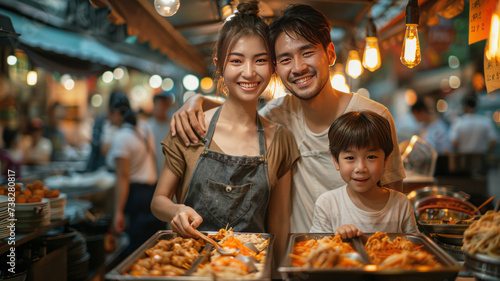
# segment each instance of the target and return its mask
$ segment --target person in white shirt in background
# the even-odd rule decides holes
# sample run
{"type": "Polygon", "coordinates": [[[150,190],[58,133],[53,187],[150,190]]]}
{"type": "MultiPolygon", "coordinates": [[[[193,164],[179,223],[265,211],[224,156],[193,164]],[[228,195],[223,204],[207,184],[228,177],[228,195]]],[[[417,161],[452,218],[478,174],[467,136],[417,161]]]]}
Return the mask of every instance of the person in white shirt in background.
{"type": "Polygon", "coordinates": [[[52,143],[49,139],[43,137],[44,131],[44,123],[40,118],[35,118],[30,121],[29,128],[29,134],[31,138],[29,138],[28,144],[23,146],[25,149],[25,164],[30,165],[37,165],[46,164],[50,162],[53,148],[52,143]]]}
{"type": "Polygon", "coordinates": [[[116,180],[114,204],[114,213],[113,226],[116,232],[120,233],[125,231],[129,236],[130,244],[124,251],[123,255],[129,255],[156,232],[165,229],[165,224],[154,217],[150,209],[150,205],[156,185],[157,177],[154,159],[154,145],[153,135],[145,122],[138,122],[135,114],[132,110],[128,98],[122,93],[116,93],[110,97],[108,117],[111,124],[117,126],[118,129],[112,139],[110,148],[106,155],[106,165],[116,173],[116,180]]]}
{"type": "Polygon", "coordinates": [[[170,92],[165,91],[158,94],[153,97],[153,106],[152,117],[147,120],[147,122],[154,136],[155,154],[155,159],[157,175],[159,175],[165,161],[165,157],[163,151],[161,143],[165,138],[167,134],[170,129],[170,122],[168,114],[168,110],[174,101],[174,95],[170,92]]]}
{"type": "Polygon", "coordinates": [[[363,235],[363,233],[374,233],[378,231],[392,233],[418,233],[413,207],[408,198],[403,194],[397,191],[382,187],[380,183],[388,158],[394,147],[391,137],[391,128],[389,122],[381,116],[371,111],[347,112],[335,120],[329,129],[328,136],[330,143],[330,151],[336,168],[347,185],[321,194],[315,204],[313,224],[309,232],[332,233],[339,235],[344,239],[363,235]]]}
{"type": "Polygon", "coordinates": [[[419,136],[426,141],[429,145],[435,149],[438,154],[442,154],[446,153],[451,152],[452,146],[449,138],[448,127],[446,123],[439,117],[433,112],[431,112],[423,100],[417,100],[411,108],[412,113],[415,118],[422,126],[420,131],[419,136]]]}
{"type": "Polygon", "coordinates": [[[481,154],[485,154],[494,150],[498,137],[497,136],[491,119],[486,116],[483,116],[476,113],[477,100],[476,96],[470,95],[463,98],[462,104],[464,113],[451,127],[450,136],[454,148],[458,153],[481,154]]]}

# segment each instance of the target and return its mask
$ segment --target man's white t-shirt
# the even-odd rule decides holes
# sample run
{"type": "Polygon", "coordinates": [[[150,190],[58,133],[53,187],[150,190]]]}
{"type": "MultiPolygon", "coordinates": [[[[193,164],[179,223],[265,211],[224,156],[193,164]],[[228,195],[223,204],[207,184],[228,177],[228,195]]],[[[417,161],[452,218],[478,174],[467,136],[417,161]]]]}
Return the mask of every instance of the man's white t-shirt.
{"type": "Polygon", "coordinates": [[[429,145],[435,149],[438,154],[444,154],[442,153],[450,152],[452,147],[451,142],[449,138],[448,127],[442,119],[438,118],[427,126],[422,132],[421,130],[421,136],[429,145]]]}
{"type": "MultiPolygon", "coordinates": [[[[274,122],[282,125],[294,134],[301,156],[297,162],[293,171],[293,182],[291,232],[297,233],[302,232],[308,232],[312,225],[314,206],[317,198],[325,192],[346,185],[339,173],[335,168],[332,155],[329,150],[328,129],[318,135],[310,131],[306,124],[299,99],[290,94],[270,102],[258,112],[274,122]]],[[[385,106],[357,94],[353,94],[350,102],[344,112],[370,110],[386,118],[390,124],[394,146],[394,150],[389,157],[381,183],[383,185],[405,179],[405,174],[399,150],[399,146],[394,121],[391,114],[385,106]]]]}
{"type": "Polygon", "coordinates": [[[153,134],[145,123],[140,122],[135,128],[131,125],[127,123],[123,124],[116,132],[112,139],[111,146],[106,156],[106,165],[114,170],[116,167],[115,159],[118,158],[130,159],[130,168],[129,170],[131,183],[155,184],[157,179],[154,156],[155,152],[153,134]],[[149,146],[149,150],[146,146],[146,139],[149,146]]]}
{"type": "Polygon", "coordinates": [[[487,117],[476,114],[463,114],[452,126],[450,132],[450,140],[458,142],[458,152],[463,153],[484,153],[488,151],[491,140],[497,140],[497,136],[491,119],[487,117]]]}
{"type": "Polygon", "coordinates": [[[416,222],[412,205],[408,198],[403,194],[391,189],[386,189],[390,191],[389,198],[385,206],[381,210],[372,212],[366,211],[359,208],[352,201],[348,194],[346,184],[343,187],[329,191],[321,195],[318,199],[315,206],[313,224],[309,232],[320,232],[334,233],[336,229],[343,225],[351,224],[360,230],[365,233],[374,233],[378,231],[390,233],[419,233],[416,222]]]}

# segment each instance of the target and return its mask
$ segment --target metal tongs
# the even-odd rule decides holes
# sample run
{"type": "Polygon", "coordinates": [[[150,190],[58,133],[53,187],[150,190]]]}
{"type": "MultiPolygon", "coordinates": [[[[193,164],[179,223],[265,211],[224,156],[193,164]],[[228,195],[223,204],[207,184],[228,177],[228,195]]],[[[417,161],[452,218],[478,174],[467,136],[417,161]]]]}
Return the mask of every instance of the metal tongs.
{"type": "Polygon", "coordinates": [[[364,264],[371,264],[370,259],[368,255],[360,238],[361,237],[352,237],[351,240],[353,244],[360,256],[364,264]]]}
{"type": "Polygon", "coordinates": [[[201,238],[209,243],[213,245],[218,253],[224,256],[237,256],[240,250],[238,249],[232,251],[228,251],[224,250],[222,246],[212,239],[202,233],[196,229],[193,230],[199,235],[200,239],[201,238]]]}

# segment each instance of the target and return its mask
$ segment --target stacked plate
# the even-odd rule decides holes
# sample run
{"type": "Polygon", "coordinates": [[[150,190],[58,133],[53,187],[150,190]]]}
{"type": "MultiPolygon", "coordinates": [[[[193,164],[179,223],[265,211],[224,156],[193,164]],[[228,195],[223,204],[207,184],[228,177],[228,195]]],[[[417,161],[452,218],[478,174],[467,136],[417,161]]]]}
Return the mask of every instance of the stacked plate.
{"type": "Polygon", "coordinates": [[[50,224],[50,210],[49,199],[45,198],[42,198],[42,202],[34,203],[17,203],[15,206],[15,218],[17,219],[16,224],[16,232],[23,233],[27,233],[31,232],[40,227],[42,227],[50,224]]]}
{"type": "Polygon", "coordinates": [[[66,199],[67,197],[65,193],[61,193],[59,197],[55,198],[51,198],[49,199],[50,205],[50,220],[54,220],[61,219],[63,218],[65,214],[64,212],[66,204],[66,199]]]}
{"type": "Polygon", "coordinates": [[[8,217],[9,219],[8,206],[8,197],[6,196],[0,196],[0,239],[4,239],[10,235],[10,229],[6,227],[9,225],[8,217]]]}

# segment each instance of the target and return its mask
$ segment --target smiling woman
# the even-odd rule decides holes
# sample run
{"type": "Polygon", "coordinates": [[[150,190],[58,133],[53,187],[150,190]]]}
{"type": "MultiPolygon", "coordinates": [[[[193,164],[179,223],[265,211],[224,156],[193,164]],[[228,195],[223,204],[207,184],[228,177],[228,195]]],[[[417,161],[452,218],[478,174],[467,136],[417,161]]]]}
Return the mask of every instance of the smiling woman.
{"type": "Polygon", "coordinates": [[[268,37],[268,26],[258,15],[258,1],[249,1],[238,4],[238,13],[223,25],[216,45],[214,57],[219,92],[224,92],[227,96],[226,102],[221,106],[206,112],[205,124],[208,129],[204,143],[199,143],[186,147],[180,138],[169,134],[162,144],[166,157],[165,165],[162,170],[152,204],[152,211],[159,219],[172,222],[172,229],[184,236],[198,236],[194,228],[205,231],[231,227],[237,232],[271,233],[276,235],[277,246],[276,255],[281,256],[289,229],[289,220],[283,219],[290,216],[290,201],[282,199],[290,196],[291,180],[291,168],[300,155],[291,132],[257,114],[257,105],[259,97],[266,88],[273,74],[268,37]],[[179,204],[173,204],[172,199],[174,194],[179,204]]]}

